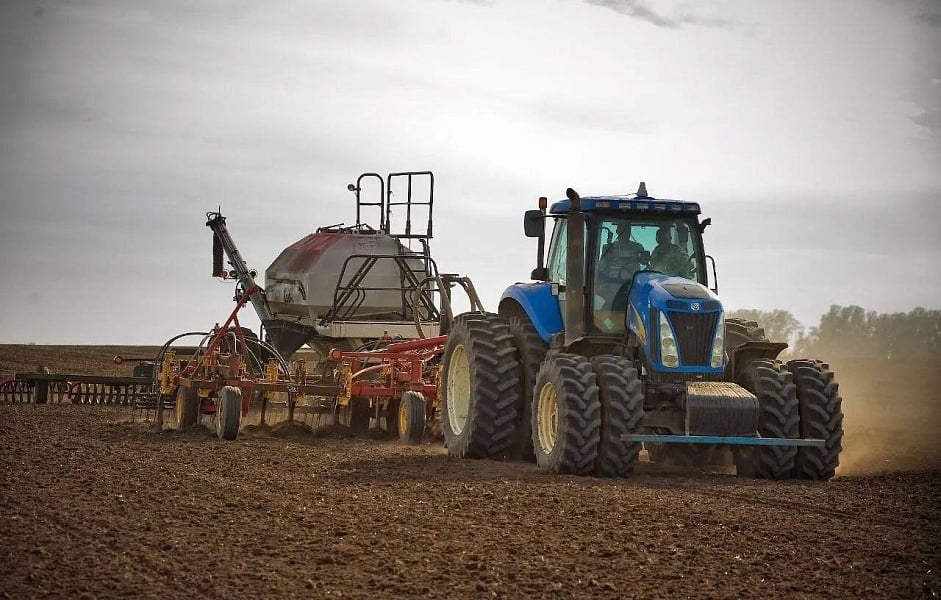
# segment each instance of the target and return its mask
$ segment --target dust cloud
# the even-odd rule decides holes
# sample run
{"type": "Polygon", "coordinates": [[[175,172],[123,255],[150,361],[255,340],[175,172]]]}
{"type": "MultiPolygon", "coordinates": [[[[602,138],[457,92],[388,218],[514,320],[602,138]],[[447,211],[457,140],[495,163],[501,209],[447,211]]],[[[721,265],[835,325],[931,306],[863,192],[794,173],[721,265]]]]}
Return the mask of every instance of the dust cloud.
{"type": "Polygon", "coordinates": [[[907,360],[842,359],[829,361],[835,372],[843,402],[845,436],[837,475],[857,475],[941,469],[941,364],[941,360],[907,360]]]}

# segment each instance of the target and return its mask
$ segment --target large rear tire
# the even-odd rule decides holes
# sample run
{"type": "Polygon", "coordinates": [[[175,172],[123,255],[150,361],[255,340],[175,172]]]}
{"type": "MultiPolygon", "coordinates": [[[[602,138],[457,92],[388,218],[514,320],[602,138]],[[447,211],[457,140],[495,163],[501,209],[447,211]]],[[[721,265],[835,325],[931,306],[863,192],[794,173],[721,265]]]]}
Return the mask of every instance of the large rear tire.
{"type": "MultiPolygon", "coordinates": [[[[742,371],[739,384],[759,398],[759,414],[758,432],[762,438],[799,438],[800,415],[795,385],[791,373],[777,360],[758,359],[749,362],[742,371]]],[[[739,476],[769,479],[782,479],[790,477],[794,469],[797,448],[790,446],[733,446],[733,457],[739,476]]]]}
{"type": "Polygon", "coordinates": [[[445,441],[450,455],[462,458],[504,458],[511,449],[519,412],[519,366],[511,335],[505,321],[494,314],[465,313],[456,317],[452,323],[443,358],[439,392],[445,441]]]}
{"type": "Polygon", "coordinates": [[[216,430],[217,435],[220,439],[227,440],[235,440],[238,435],[241,417],[242,403],[242,394],[240,388],[232,386],[224,386],[220,392],[216,418],[217,425],[216,430]]]}
{"type": "Polygon", "coordinates": [[[626,358],[612,355],[599,355],[590,360],[597,378],[601,411],[598,454],[595,463],[594,474],[605,477],[624,477],[630,475],[635,469],[641,447],[640,441],[632,443],[620,440],[622,435],[639,432],[639,427],[644,415],[644,389],[637,370],[632,362],[626,358]]]}
{"type": "Polygon", "coordinates": [[[537,465],[548,471],[581,475],[591,474],[594,470],[600,444],[601,408],[596,374],[587,358],[572,354],[559,354],[545,360],[537,376],[531,416],[534,448],[537,465]]]}
{"type": "Polygon", "coordinates": [[[839,386],[828,364],[815,360],[798,359],[787,362],[787,369],[792,373],[797,389],[800,418],[800,437],[821,439],[825,440],[825,447],[800,447],[797,453],[794,472],[794,478],[818,480],[827,480],[833,477],[839,462],[843,432],[842,426],[843,416],[839,386]]]}
{"type": "Polygon", "coordinates": [[[725,321],[725,348],[727,353],[739,346],[748,341],[769,341],[763,328],[755,321],[733,318],[727,318],[725,321]]]}
{"type": "Polygon", "coordinates": [[[533,461],[535,457],[532,436],[531,413],[536,377],[548,351],[548,345],[540,336],[527,316],[510,317],[507,322],[516,350],[516,357],[519,363],[519,389],[520,403],[518,408],[519,416],[512,453],[514,457],[524,460],[533,461]]]}
{"type": "Polygon", "coordinates": [[[199,420],[200,399],[196,388],[180,386],[177,388],[176,399],[175,413],[177,421],[177,430],[183,431],[195,427],[199,420]]]}
{"type": "Polygon", "coordinates": [[[405,391],[398,406],[397,425],[399,433],[399,438],[402,443],[409,445],[415,445],[420,444],[425,430],[426,412],[426,402],[424,396],[416,391],[405,391]]]}

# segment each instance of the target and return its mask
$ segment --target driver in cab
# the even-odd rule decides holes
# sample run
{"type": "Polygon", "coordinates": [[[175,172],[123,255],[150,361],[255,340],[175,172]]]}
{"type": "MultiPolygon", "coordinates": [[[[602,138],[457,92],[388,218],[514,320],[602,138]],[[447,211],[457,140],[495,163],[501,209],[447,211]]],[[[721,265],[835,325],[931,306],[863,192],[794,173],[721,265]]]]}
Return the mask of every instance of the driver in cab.
{"type": "Polygon", "coordinates": [[[643,268],[641,264],[646,262],[645,249],[640,243],[630,239],[631,227],[630,223],[622,223],[618,225],[616,239],[603,246],[597,265],[598,272],[596,278],[596,301],[601,298],[604,304],[611,303],[619,290],[626,282],[630,281],[635,273],[643,268]]]}
{"type": "Polygon", "coordinates": [[[671,227],[661,227],[657,232],[656,237],[657,245],[651,253],[650,260],[650,269],[658,271],[668,275],[672,275],[689,279],[692,275],[693,270],[690,263],[690,256],[679,246],[671,242],[671,227]]]}

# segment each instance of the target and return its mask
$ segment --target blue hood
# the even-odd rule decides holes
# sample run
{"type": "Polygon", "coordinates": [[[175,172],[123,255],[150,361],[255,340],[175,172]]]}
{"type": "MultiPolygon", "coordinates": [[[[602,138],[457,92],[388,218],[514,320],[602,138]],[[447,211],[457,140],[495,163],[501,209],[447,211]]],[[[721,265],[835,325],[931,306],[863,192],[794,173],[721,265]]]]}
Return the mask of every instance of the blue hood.
{"type": "Polygon", "coordinates": [[[653,272],[640,272],[635,274],[629,295],[628,326],[641,340],[652,369],[674,372],[700,373],[713,372],[723,370],[699,366],[673,368],[668,370],[652,358],[659,357],[659,350],[653,351],[652,344],[659,344],[659,324],[651,321],[652,308],[659,312],[697,314],[722,312],[722,306],[718,296],[700,283],[679,277],[653,272]]]}

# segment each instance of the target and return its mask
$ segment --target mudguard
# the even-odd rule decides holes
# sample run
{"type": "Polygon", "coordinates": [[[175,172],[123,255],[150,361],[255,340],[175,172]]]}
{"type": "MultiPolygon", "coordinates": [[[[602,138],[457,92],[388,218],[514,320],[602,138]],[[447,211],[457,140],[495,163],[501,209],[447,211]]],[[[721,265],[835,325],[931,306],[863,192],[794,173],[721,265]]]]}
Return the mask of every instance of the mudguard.
{"type": "Polygon", "coordinates": [[[501,296],[500,305],[503,306],[505,301],[514,300],[524,311],[543,340],[548,342],[551,334],[563,331],[564,327],[559,302],[559,298],[551,293],[551,284],[543,282],[537,283],[519,283],[509,286],[501,296]]]}

